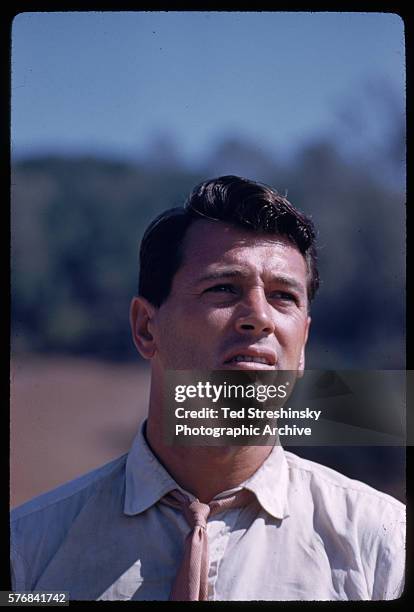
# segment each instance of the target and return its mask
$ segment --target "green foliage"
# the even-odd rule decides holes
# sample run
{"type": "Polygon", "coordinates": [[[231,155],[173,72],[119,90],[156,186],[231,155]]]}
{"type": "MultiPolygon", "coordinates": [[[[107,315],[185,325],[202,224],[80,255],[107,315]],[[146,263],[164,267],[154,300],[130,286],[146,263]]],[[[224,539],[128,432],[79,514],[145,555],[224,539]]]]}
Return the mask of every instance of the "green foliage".
{"type": "Polygon", "coordinates": [[[129,302],[137,288],[139,242],[146,227],[155,215],[167,208],[180,205],[195,184],[208,176],[231,172],[245,175],[248,166],[255,168],[253,178],[272,184],[283,193],[287,188],[289,200],[313,217],[319,231],[320,263],[323,282],[313,310],[313,331],[308,362],[309,367],[348,367],[403,368],[404,306],[404,197],[402,191],[376,177],[371,167],[342,158],[333,142],[316,142],[302,150],[287,167],[269,157],[264,164],[264,153],[238,141],[236,159],[232,158],[233,144],[224,142],[218,149],[216,162],[212,159],[204,171],[194,172],[179,166],[135,164],[89,158],[34,158],[14,163],[12,182],[12,311],[14,347],[16,351],[47,351],[94,355],[103,358],[125,360],[137,357],[130,338],[128,320],[129,302]],[[238,170],[242,159],[243,171],[238,170]]]}

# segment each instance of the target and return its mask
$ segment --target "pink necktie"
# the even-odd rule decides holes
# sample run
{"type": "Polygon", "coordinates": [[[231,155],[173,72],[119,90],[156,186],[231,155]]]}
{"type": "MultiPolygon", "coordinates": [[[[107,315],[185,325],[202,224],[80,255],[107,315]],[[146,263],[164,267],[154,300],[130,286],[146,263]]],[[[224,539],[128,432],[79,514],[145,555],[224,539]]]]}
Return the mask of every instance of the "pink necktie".
{"type": "Polygon", "coordinates": [[[254,498],[254,494],[246,489],[243,489],[230,496],[205,504],[196,499],[192,501],[178,490],[174,490],[162,498],[162,502],[173,507],[181,509],[191,529],[186,538],[183,560],[176,576],[170,595],[170,600],[189,601],[208,600],[208,577],[209,563],[208,540],[206,531],[207,525],[207,518],[224,510],[248,505],[254,498]]]}

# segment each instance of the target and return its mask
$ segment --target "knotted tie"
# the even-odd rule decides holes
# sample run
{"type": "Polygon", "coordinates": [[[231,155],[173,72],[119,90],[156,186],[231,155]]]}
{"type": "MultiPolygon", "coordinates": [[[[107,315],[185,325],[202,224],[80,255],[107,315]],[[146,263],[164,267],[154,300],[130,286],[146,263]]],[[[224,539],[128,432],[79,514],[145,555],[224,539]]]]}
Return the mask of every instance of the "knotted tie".
{"type": "Polygon", "coordinates": [[[208,539],[206,531],[207,527],[207,518],[224,510],[248,505],[255,495],[246,489],[242,489],[234,494],[224,498],[211,501],[208,505],[197,500],[192,501],[178,490],[174,490],[162,498],[162,502],[173,507],[181,509],[191,529],[186,538],[183,560],[177,574],[170,595],[170,600],[189,601],[208,600],[208,578],[209,562],[208,539]]]}

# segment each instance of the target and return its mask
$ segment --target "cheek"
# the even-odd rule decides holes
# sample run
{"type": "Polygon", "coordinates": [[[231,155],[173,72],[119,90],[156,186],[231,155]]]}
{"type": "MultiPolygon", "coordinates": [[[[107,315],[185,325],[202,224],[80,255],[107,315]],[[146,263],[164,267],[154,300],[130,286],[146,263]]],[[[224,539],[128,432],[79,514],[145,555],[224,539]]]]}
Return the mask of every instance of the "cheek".
{"type": "Polygon", "coordinates": [[[232,315],[231,309],[225,308],[198,309],[196,307],[186,312],[170,310],[167,316],[160,317],[157,323],[156,330],[154,330],[154,337],[160,353],[164,354],[171,353],[183,352],[187,351],[191,354],[195,352],[199,354],[206,351],[213,344],[222,338],[223,333],[232,315]]]}
{"type": "Polygon", "coordinates": [[[233,309],[225,307],[227,308],[214,308],[207,310],[204,314],[203,320],[203,324],[213,329],[221,329],[227,325],[231,319],[233,314],[233,309]]]}
{"type": "Polygon", "coordinates": [[[306,322],[295,318],[289,318],[276,322],[276,334],[278,337],[280,344],[288,350],[295,352],[295,351],[299,352],[304,344],[306,335],[306,322]]]}
{"type": "Polygon", "coordinates": [[[182,338],[184,334],[184,329],[179,325],[182,320],[182,317],[174,316],[174,313],[168,313],[168,317],[164,315],[158,318],[154,331],[154,338],[159,352],[170,351],[174,349],[177,345],[178,339],[182,338]]]}
{"type": "Polygon", "coordinates": [[[223,342],[227,339],[233,337],[235,333],[237,317],[234,308],[228,307],[211,309],[205,312],[202,328],[202,338],[205,345],[216,349],[221,347],[223,342]]]}

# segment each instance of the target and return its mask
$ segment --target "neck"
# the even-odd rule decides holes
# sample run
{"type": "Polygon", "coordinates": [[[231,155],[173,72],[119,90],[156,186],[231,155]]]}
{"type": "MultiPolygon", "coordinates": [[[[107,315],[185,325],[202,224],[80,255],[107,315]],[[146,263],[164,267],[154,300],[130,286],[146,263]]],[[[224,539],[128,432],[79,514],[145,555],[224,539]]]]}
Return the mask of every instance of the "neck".
{"type": "Polygon", "coordinates": [[[255,473],[272,451],[272,446],[183,446],[167,444],[164,435],[164,416],[162,408],[163,402],[162,387],[163,375],[153,370],[151,380],[150,402],[146,433],[147,441],[153,452],[177,483],[196,497],[202,502],[207,503],[216,495],[226,490],[236,487],[255,473]]]}
{"type": "Polygon", "coordinates": [[[153,452],[178,484],[186,490],[190,492],[203,503],[208,503],[219,493],[237,486],[255,473],[271,452],[272,448],[267,446],[211,447],[167,447],[154,438],[153,431],[148,421],[147,428],[147,440],[153,452]]]}

